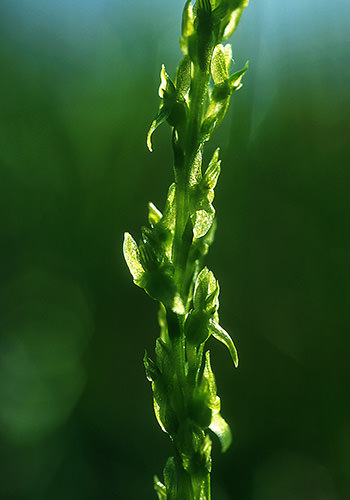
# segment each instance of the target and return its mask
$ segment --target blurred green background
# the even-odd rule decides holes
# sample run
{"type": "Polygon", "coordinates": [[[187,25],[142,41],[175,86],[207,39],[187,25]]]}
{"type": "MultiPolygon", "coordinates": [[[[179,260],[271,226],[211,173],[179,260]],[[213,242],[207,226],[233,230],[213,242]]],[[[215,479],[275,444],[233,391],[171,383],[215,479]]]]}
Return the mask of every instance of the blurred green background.
{"type": "MultiPolygon", "coordinates": [[[[183,1],[135,0],[2,0],[0,4],[0,208],[1,219],[0,316],[0,498],[6,500],[153,500],[152,474],[160,474],[172,447],[158,427],[153,414],[150,387],[144,375],[142,360],[145,347],[151,353],[158,332],[155,303],[133,285],[121,253],[122,235],[126,229],[138,238],[140,226],[146,223],[146,203],[151,200],[162,209],[168,185],[172,180],[169,127],[161,128],[154,138],[154,154],[147,152],[145,141],[147,129],[158,108],[159,65],[164,62],[172,75],[180,56],[178,42],[183,1]]],[[[223,457],[214,442],[213,500],[345,500],[350,498],[349,303],[349,117],[350,107],[349,32],[350,6],[348,0],[251,1],[232,40],[236,70],[251,60],[242,91],[233,96],[227,119],[207,149],[222,148],[223,169],[215,200],[219,223],[216,240],[207,261],[221,283],[221,323],[233,335],[240,353],[240,369],[234,370],[225,348],[209,341],[224,415],[233,427],[234,443],[223,457]]]]}

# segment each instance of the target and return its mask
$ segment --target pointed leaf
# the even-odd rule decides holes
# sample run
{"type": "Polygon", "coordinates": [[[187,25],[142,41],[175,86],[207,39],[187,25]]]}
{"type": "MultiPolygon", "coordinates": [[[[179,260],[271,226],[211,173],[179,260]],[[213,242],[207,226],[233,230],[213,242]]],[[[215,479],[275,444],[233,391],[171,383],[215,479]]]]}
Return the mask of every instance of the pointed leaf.
{"type": "Polygon", "coordinates": [[[229,447],[232,441],[232,436],[230,428],[227,423],[219,413],[213,413],[212,420],[209,429],[216,434],[219,439],[221,444],[222,452],[225,452],[229,447]]]}
{"type": "Polygon", "coordinates": [[[209,322],[209,328],[211,333],[214,337],[225,345],[228,349],[231,355],[233,362],[236,368],[238,365],[238,354],[235,346],[231,337],[218,323],[211,319],[209,322]]]}
{"type": "Polygon", "coordinates": [[[130,234],[126,232],[124,235],[123,250],[125,260],[132,275],[135,283],[141,279],[145,272],[145,270],[142,265],[141,262],[140,252],[138,247],[135,241],[130,234]]]}

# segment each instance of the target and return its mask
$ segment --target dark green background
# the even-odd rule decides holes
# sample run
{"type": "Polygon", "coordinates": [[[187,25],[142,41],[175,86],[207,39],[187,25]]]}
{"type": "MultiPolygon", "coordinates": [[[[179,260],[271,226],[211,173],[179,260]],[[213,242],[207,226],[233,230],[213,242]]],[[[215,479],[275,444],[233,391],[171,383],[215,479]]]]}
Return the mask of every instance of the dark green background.
{"type": "MultiPolygon", "coordinates": [[[[0,214],[1,218],[0,319],[0,498],[6,500],[153,500],[152,475],[160,472],[172,448],[153,417],[150,387],[144,375],[142,360],[145,347],[151,353],[158,332],[155,303],[133,285],[121,253],[122,235],[126,229],[138,238],[140,226],[146,223],[146,205],[151,199],[161,209],[172,177],[169,127],[163,127],[154,136],[154,154],[147,152],[144,135],[159,105],[157,94],[161,62],[173,74],[180,56],[178,41],[183,1],[53,0],[3,0],[0,4],[0,214]]],[[[240,353],[240,369],[235,370],[224,347],[209,341],[223,412],[232,427],[235,441],[223,457],[214,438],[213,500],[345,500],[350,497],[349,304],[349,74],[349,2],[252,0],[232,41],[236,70],[251,60],[242,90],[235,94],[225,122],[208,147],[209,152],[220,144],[224,166],[215,197],[219,230],[207,262],[221,283],[221,323],[234,337],[240,353]]]]}

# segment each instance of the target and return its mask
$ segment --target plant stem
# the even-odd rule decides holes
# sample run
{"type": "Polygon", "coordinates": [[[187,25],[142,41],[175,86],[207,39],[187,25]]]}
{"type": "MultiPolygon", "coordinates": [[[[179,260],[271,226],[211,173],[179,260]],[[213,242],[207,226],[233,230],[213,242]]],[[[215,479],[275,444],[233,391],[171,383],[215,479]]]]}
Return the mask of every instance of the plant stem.
{"type": "MultiPolygon", "coordinates": [[[[185,163],[179,166],[175,165],[176,199],[176,220],[174,240],[174,258],[177,283],[181,283],[185,275],[188,252],[188,245],[184,238],[185,229],[188,223],[190,213],[189,206],[190,202],[189,181],[189,176],[199,149],[202,145],[200,139],[200,128],[204,111],[204,106],[210,78],[210,61],[212,56],[213,48],[210,49],[204,69],[195,65],[191,84],[190,97],[190,105],[184,155],[185,163]]],[[[210,500],[210,472],[206,473],[202,481],[185,471],[179,458],[180,454],[174,441],[177,459],[176,463],[177,474],[180,479],[181,489],[178,493],[178,500],[210,500]]],[[[184,374],[181,366],[176,365],[180,372],[176,378],[185,382],[191,400],[196,386],[196,381],[193,375],[196,370],[194,349],[187,349],[187,362],[188,370],[186,382],[183,378],[184,374]]],[[[185,339],[184,330],[180,327],[180,337],[174,345],[174,351],[180,348],[180,356],[185,358],[185,339]]],[[[189,297],[184,295],[185,289],[180,286],[182,293],[183,304],[189,304],[189,297]]],[[[183,319],[179,314],[178,319],[178,325],[183,324],[183,319]]]]}
{"type": "Polygon", "coordinates": [[[246,68],[229,77],[231,58],[231,48],[221,44],[234,29],[248,0],[237,0],[232,4],[224,0],[197,0],[194,6],[187,0],[184,11],[181,47],[185,55],[179,65],[174,84],[162,67],[160,93],[162,101],[158,114],[151,125],[147,140],[148,148],[152,150],[151,137],[155,129],[166,120],[172,126],[173,138],[175,187],[170,187],[164,215],[151,204],[149,214],[150,228],[143,228],[139,247],[130,235],[125,235],[124,254],[135,283],[146,290],[149,295],[160,302],[159,321],[162,333],[156,343],[156,362],[152,361],[146,353],[144,360],[147,377],[152,383],[155,413],[160,426],[170,437],[174,446],[174,456],[168,460],[164,469],[164,485],[156,477],[155,486],[159,500],[210,500],[211,441],[207,430],[212,430],[220,440],[224,452],[231,443],[231,433],[228,425],[220,414],[220,400],[217,395],[214,375],[211,368],[209,351],[205,351],[205,342],[211,335],[228,347],[235,365],[238,361],[236,349],[230,336],[218,323],[218,304],[219,285],[212,272],[205,267],[201,269],[203,259],[213,239],[215,210],[212,205],[214,190],[220,171],[220,163],[217,150],[203,175],[202,168],[202,152],[204,145],[223,118],[228,106],[231,93],[238,89],[246,68]],[[210,87],[211,76],[215,87],[210,87]]]}

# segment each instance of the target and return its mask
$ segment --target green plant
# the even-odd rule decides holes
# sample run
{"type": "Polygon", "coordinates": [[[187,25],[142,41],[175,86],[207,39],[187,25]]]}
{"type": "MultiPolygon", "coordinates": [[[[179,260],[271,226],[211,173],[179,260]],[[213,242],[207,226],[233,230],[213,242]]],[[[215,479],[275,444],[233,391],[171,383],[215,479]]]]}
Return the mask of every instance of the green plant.
{"type": "Polygon", "coordinates": [[[203,260],[214,238],[215,226],[215,211],[213,207],[214,190],[220,171],[219,149],[216,150],[206,170],[202,174],[202,155],[204,146],[222,120],[227,110],[231,94],[241,87],[241,80],[248,66],[230,76],[229,71],[232,57],[231,46],[222,44],[234,31],[249,0],[197,0],[194,6],[187,0],[184,8],[180,43],[184,56],[180,62],[173,82],[162,66],[159,93],[161,100],[159,111],[150,128],[147,138],[148,148],[152,151],[151,136],[160,124],[166,121],[171,125],[175,182],[170,186],[163,214],[150,202],[148,217],[150,227],[143,227],[139,244],[126,232],[124,242],[124,255],[135,283],[159,303],[160,335],[156,342],[156,362],[145,353],[144,360],[147,377],[152,383],[155,415],[161,427],[170,437],[174,445],[175,453],[166,463],[163,483],[155,476],[155,487],[159,500],[210,500],[211,445],[209,429],[218,436],[224,452],[232,442],[230,428],[220,414],[220,403],[211,366],[209,350],[205,352],[205,343],[211,335],[226,345],[236,367],[238,363],[237,352],[231,337],[219,324],[218,309],[219,285],[212,272],[203,266],[203,260]]]}

